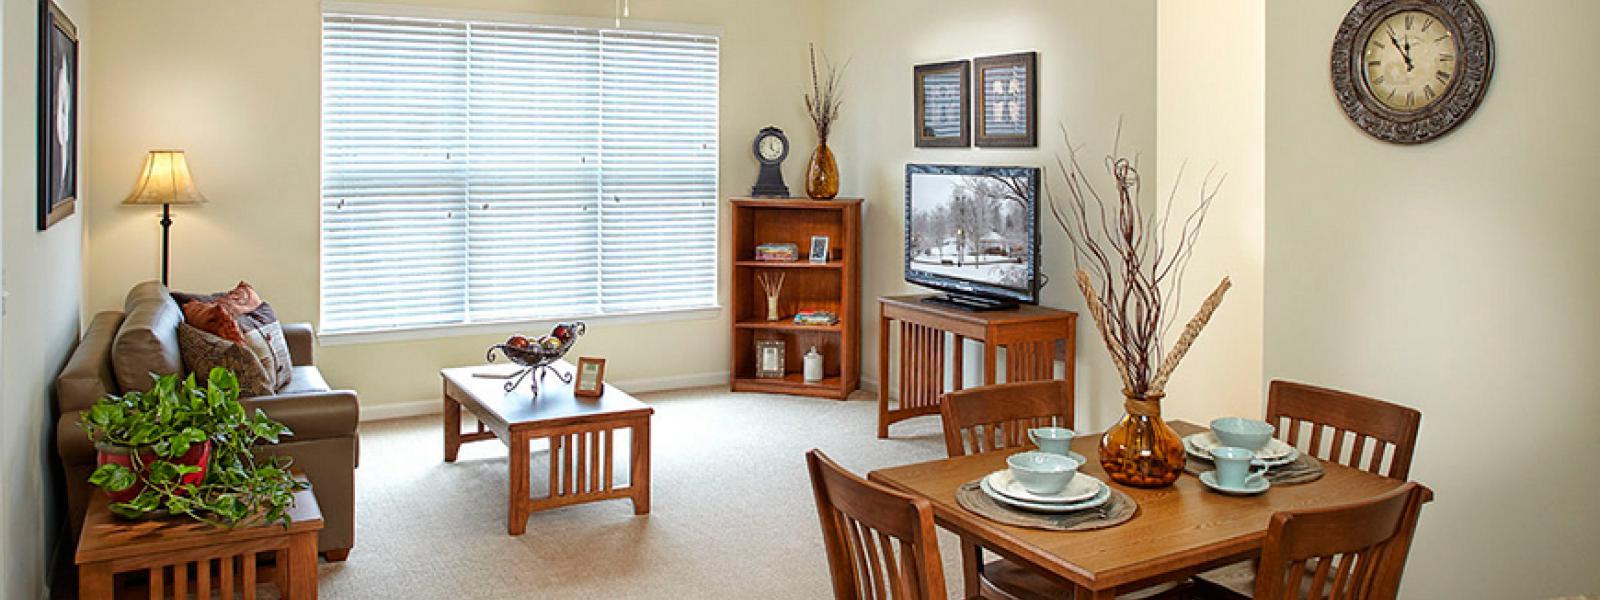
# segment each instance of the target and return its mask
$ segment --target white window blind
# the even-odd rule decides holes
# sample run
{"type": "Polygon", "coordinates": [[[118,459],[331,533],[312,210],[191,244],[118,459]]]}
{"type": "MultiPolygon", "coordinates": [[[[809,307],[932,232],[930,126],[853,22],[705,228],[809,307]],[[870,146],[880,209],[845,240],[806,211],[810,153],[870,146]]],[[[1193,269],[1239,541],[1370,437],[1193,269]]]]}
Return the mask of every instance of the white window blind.
{"type": "Polygon", "coordinates": [[[326,9],[323,23],[322,240],[322,329],[342,332],[640,313],[716,306],[718,39],[713,35],[619,30],[606,28],[361,14],[326,9]]]}

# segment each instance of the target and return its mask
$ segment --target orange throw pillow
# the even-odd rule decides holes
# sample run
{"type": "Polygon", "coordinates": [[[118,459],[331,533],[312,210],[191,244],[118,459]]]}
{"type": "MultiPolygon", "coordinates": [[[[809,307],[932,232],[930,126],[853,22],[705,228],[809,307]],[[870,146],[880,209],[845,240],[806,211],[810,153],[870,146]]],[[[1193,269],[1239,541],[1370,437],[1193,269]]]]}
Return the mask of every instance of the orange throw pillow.
{"type": "Polygon", "coordinates": [[[182,306],[185,321],[192,326],[226,340],[241,344],[245,343],[244,335],[233,315],[221,302],[190,301],[182,306]]]}
{"type": "Polygon", "coordinates": [[[215,301],[228,310],[235,316],[243,315],[254,311],[264,303],[251,285],[241,280],[234,289],[223,293],[215,301]]]}

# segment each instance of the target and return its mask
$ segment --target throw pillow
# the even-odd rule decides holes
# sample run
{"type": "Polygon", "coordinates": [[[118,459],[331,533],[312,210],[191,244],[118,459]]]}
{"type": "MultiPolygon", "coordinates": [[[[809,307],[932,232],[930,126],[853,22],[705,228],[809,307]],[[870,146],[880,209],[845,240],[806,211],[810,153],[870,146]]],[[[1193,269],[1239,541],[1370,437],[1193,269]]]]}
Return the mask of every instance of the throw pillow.
{"type": "Polygon", "coordinates": [[[236,343],[245,343],[244,335],[233,315],[220,303],[200,301],[196,300],[183,304],[184,321],[189,324],[204,331],[236,343]]]}
{"type": "Polygon", "coordinates": [[[254,352],[246,346],[223,338],[183,322],[179,326],[178,333],[179,343],[185,365],[199,383],[204,384],[211,369],[217,367],[229,369],[237,376],[242,396],[255,396],[270,395],[278,389],[254,352]]]}
{"type": "Polygon", "coordinates": [[[276,391],[288,386],[292,377],[292,362],[287,343],[276,315],[270,304],[262,300],[252,286],[242,280],[236,287],[230,290],[213,294],[203,295],[174,292],[173,296],[181,305],[196,301],[216,304],[232,316],[239,330],[244,344],[253,350],[269,375],[276,391]]]}

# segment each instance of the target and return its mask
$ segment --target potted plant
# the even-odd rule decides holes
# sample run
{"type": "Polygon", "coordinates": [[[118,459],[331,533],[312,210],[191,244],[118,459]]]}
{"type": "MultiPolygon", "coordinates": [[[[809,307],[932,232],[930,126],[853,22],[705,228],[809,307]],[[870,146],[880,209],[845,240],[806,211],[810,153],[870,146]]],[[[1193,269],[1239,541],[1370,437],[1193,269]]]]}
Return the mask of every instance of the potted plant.
{"type": "Polygon", "coordinates": [[[1115,190],[1100,191],[1077,159],[1075,146],[1067,139],[1067,157],[1058,159],[1065,181],[1063,198],[1052,194],[1049,208],[1071,243],[1077,264],[1076,281],[1123,384],[1125,416],[1102,436],[1098,461],[1113,480],[1126,485],[1156,487],[1172,484],[1182,472],[1187,458],[1180,436],[1161,419],[1160,406],[1170,376],[1221,303],[1232,282],[1225,276],[1206,298],[1173,343],[1168,343],[1181,298],[1184,275],[1209,208],[1225,177],[1213,179],[1211,173],[1201,182],[1195,207],[1186,216],[1172,214],[1178,183],[1164,206],[1139,202],[1141,178],[1135,160],[1119,154],[1114,147],[1103,163],[1115,190]]]}
{"type": "Polygon", "coordinates": [[[210,372],[205,386],[198,385],[192,374],[180,381],[175,375],[157,377],[150,391],[105,396],[82,413],[82,424],[99,452],[97,467],[88,480],[108,493],[112,513],[127,518],[182,514],[203,522],[226,527],[255,522],[287,522],[294,493],[308,486],[291,475],[288,458],[278,457],[258,461],[251,449],[258,443],[275,443],[291,430],[259,410],[249,411],[239,402],[239,384],[233,372],[218,367],[210,372]]]}

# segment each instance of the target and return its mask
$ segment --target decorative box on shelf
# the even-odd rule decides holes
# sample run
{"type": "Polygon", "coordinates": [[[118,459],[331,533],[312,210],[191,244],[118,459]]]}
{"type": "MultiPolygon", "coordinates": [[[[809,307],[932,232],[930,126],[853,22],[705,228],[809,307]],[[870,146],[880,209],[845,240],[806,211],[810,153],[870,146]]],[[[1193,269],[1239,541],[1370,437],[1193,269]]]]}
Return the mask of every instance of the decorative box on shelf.
{"type": "Polygon", "coordinates": [[[789,243],[766,243],[755,247],[755,260],[766,262],[793,262],[798,260],[798,245],[789,243]]]}
{"type": "Polygon", "coordinates": [[[818,326],[829,326],[837,324],[840,320],[834,312],[825,310],[803,310],[796,313],[793,318],[793,323],[797,325],[818,326]]]}

